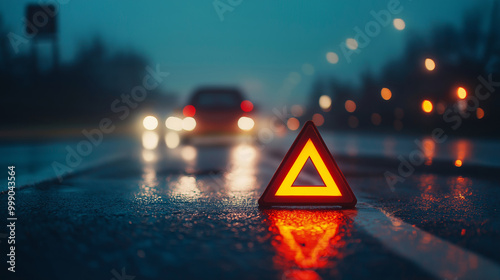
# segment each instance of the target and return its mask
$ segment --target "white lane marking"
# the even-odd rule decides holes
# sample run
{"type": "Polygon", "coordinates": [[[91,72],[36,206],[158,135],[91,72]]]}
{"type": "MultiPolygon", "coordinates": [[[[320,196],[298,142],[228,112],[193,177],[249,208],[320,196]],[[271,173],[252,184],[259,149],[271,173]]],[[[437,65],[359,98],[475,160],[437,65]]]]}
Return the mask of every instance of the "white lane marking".
{"type": "Polygon", "coordinates": [[[426,271],[438,278],[443,279],[500,279],[500,266],[492,261],[431,234],[416,227],[414,227],[391,215],[366,203],[358,202],[357,209],[351,210],[345,210],[344,213],[354,221],[355,225],[362,227],[368,233],[379,240],[384,246],[399,255],[413,262],[426,271]]]}

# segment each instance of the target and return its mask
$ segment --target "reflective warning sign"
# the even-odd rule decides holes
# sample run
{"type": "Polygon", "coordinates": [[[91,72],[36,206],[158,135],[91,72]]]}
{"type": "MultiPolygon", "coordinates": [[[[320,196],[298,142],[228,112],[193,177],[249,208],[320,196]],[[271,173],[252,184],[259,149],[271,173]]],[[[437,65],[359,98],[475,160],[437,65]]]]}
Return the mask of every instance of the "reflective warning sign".
{"type": "Polygon", "coordinates": [[[327,205],[349,207],[354,207],[357,201],[352,191],[325,144],[313,122],[309,121],[304,126],[281,163],[263,194],[259,200],[259,205],[264,206],[297,205],[327,205]],[[305,165],[309,159],[323,181],[323,185],[299,185],[295,184],[305,165]]]}

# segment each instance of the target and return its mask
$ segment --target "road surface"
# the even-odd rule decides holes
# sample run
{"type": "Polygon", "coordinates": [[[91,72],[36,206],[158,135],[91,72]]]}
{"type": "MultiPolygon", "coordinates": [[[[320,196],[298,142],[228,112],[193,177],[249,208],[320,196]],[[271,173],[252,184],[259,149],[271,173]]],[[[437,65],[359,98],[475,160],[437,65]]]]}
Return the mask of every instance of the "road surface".
{"type": "MultiPolygon", "coordinates": [[[[8,233],[4,225],[0,231],[3,279],[249,279],[500,279],[500,222],[498,202],[500,198],[498,173],[500,169],[499,144],[486,141],[450,140],[442,144],[433,143],[429,138],[391,137],[324,133],[325,140],[358,199],[357,209],[351,210],[324,208],[260,209],[256,203],[293,140],[293,134],[265,145],[239,141],[224,141],[211,145],[195,143],[168,149],[161,137],[155,146],[142,136],[142,141],[107,139],[60,181],[56,180],[52,165],[55,160],[64,164],[68,147],[76,147],[77,141],[42,143],[4,143],[0,149],[6,178],[8,165],[16,165],[17,187],[16,192],[15,273],[7,271],[8,233]],[[393,185],[387,183],[385,172],[397,174],[401,156],[408,159],[412,152],[420,149],[425,159],[403,181],[393,185]],[[424,143],[419,149],[414,140],[424,143]]],[[[1,220],[7,224],[7,193],[0,194],[1,220]]],[[[320,180],[311,168],[299,179],[312,184],[320,180]]]]}

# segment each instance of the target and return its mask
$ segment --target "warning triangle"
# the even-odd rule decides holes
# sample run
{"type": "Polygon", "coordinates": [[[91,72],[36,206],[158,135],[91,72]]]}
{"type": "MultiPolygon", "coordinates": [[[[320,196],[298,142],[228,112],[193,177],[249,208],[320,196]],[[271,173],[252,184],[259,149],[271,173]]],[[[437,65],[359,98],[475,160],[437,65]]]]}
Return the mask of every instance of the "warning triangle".
{"type": "Polygon", "coordinates": [[[357,202],[356,198],[325,144],[313,122],[307,121],[281,163],[259,201],[259,205],[264,206],[285,206],[299,205],[321,206],[319,205],[331,206],[354,207],[357,202]],[[301,171],[308,160],[312,162],[325,185],[299,185],[295,184],[299,174],[303,176],[301,171]]]}

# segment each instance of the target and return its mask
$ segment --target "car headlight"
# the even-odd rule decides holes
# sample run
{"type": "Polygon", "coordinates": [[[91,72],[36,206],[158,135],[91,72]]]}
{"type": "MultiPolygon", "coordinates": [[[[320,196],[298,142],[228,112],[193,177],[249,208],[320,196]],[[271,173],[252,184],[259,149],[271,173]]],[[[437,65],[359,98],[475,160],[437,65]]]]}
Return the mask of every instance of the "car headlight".
{"type": "Polygon", "coordinates": [[[158,125],[158,121],[156,117],[152,116],[148,116],[144,118],[143,123],[144,128],[148,130],[154,130],[156,129],[158,125]]]}
{"type": "Polygon", "coordinates": [[[194,130],[196,126],[196,122],[194,118],[191,117],[187,117],[182,120],[182,128],[187,131],[190,131],[194,130]]]}
{"type": "Polygon", "coordinates": [[[255,123],[253,119],[249,117],[240,117],[238,121],[238,126],[241,130],[248,131],[252,129],[254,127],[255,123]]]}
{"type": "Polygon", "coordinates": [[[181,131],[183,128],[183,120],[177,117],[171,116],[166,119],[165,124],[167,128],[176,131],[181,131]]]}

